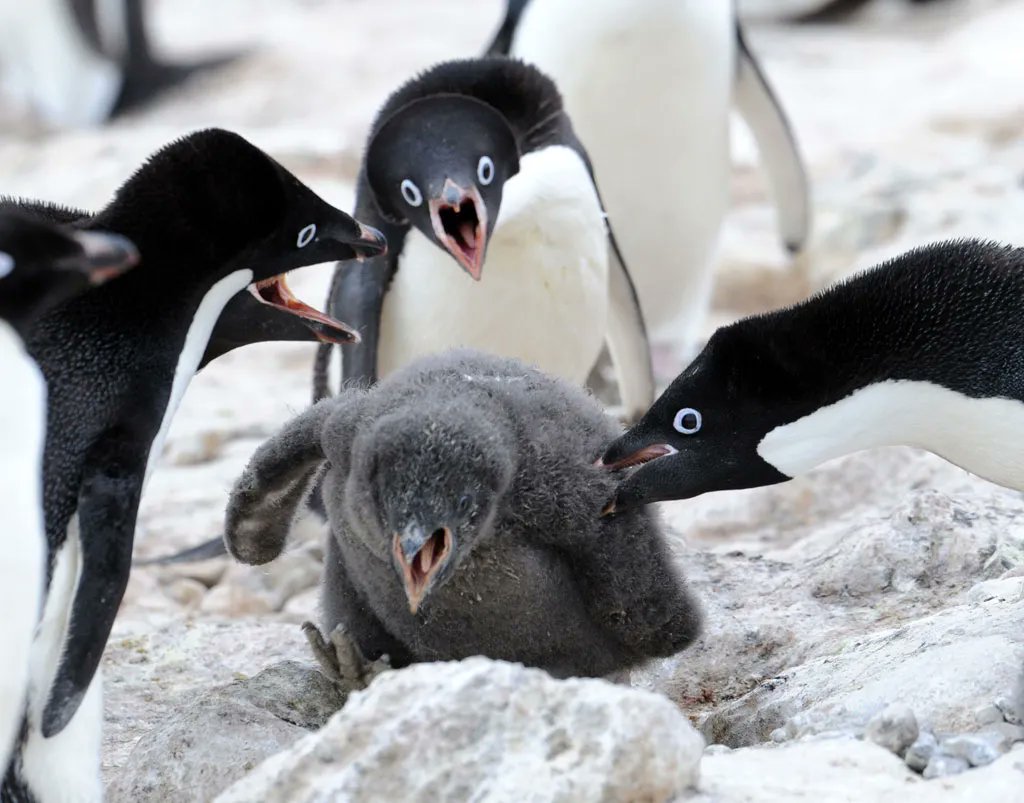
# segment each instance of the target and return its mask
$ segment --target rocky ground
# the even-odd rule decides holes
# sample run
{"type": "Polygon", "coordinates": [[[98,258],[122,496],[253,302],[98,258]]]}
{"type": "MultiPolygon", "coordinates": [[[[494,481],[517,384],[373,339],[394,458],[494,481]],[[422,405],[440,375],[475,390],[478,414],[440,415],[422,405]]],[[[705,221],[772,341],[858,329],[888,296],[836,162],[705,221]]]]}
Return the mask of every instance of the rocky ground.
{"type": "MultiPolygon", "coordinates": [[[[208,800],[273,754],[295,745],[224,795],[223,800],[381,799],[421,799],[484,787],[497,799],[531,799],[523,779],[539,778],[557,799],[842,800],[1012,800],[1024,785],[1024,729],[1011,697],[1024,657],[1024,499],[919,452],[891,448],[852,456],[786,485],[663,505],[680,563],[706,608],[706,635],[688,652],[633,674],[634,691],[596,681],[557,683],[533,672],[476,659],[457,667],[423,667],[383,676],[312,737],[342,701],[315,671],[298,624],[315,615],[321,535],[313,529],[280,561],[259,570],[215,560],[189,567],[136,569],[105,658],[106,725],[103,767],[112,800],[208,800]],[[469,689],[479,715],[467,722],[450,702],[469,689]]],[[[780,249],[752,143],[737,125],[734,206],[724,231],[712,325],[800,298],[830,281],[921,243],[965,234],[1024,243],[1024,98],[1020,78],[1024,1],[964,0],[921,13],[899,0],[880,0],[865,18],[831,30],[774,25],[761,17],[771,0],[749,0],[750,37],[789,112],[805,152],[815,194],[816,228],[812,248],[794,265],[780,249]]],[[[363,133],[380,99],[411,72],[436,60],[479,50],[499,16],[498,0],[217,0],[154,2],[157,42],[168,55],[246,49],[239,62],[146,110],[98,131],[49,134],[17,119],[12,105],[0,106],[0,191],[96,207],[147,153],[189,129],[214,124],[236,129],[271,152],[331,201],[349,209],[363,133]]],[[[263,345],[228,356],[195,380],[187,395],[141,509],[137,556],[161,554],[218,534],[227,489],[254,447],[308,400],[309,348],[263,345]]],[[[293,284],[301,296],[320,303],[329,271],[313,267],[293,284]]]]}

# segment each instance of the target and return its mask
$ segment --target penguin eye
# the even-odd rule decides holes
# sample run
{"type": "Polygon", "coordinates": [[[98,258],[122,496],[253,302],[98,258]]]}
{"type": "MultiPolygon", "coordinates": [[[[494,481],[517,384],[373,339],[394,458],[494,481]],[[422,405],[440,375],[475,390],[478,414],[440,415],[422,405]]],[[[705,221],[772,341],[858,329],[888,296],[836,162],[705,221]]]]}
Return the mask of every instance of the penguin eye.
{"type": "Polygon", "coordinates": [[[401,184],[401,192],[405,200],[410,206],[417,207],[421,205],[423,201],[422,193],[416,184],[408,179],[404,179],[401,184]]]}
{"type": "Polygon", "coordinates": [[[308,245],[316,236],[317,228],[315,224],[311,223],[300,230],[296,244],[297,248],[301,249],[308,245]]]}
{"type": "Polygon", "coordinates": [[[0,278],[3,278],[13,271],[15,264],[14,258],[6,252],[0,251],[0,278]]]}
{"type": "Polygon", "coordinates": [[[479,182],[483,185],[489,185],[493,181],[495,169],[494,164],[491,158],[485,155],[481,157],[478,163],[477,174],[479,182]]]}
{"type": "Polygon", "coordinates": [[[702,416],[698,410],[691,408],[682,408],[676,414],[673,422],[673,426],[675,430],[682,434],[689,435],[695,434],[701,429],[702,423],[702,416]]]}
{"type": "Polygon", "coordinates": [[[472,501],[471,495],[466,494],[459,499],[457,505],[457,512],[460,514],[464,514],[469,511],[472,501]]]}

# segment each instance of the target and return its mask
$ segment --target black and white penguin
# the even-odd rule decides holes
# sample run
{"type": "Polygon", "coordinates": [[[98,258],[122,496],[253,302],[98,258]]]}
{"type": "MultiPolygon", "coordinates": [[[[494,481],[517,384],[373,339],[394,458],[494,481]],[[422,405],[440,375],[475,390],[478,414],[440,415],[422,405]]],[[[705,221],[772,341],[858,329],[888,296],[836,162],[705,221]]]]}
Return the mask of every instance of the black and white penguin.
{"type": "Polygon", "coordinates": [[[42,374],[23,346],[33,322],[48,310],[88,288],[113,278],[136,263],[138,255],[133,246],[122,237],[95,232],[77,232],[43,223],[16,212],[0,212],[0,388],[0,510],[4,510],[6,536],[0,570],[0,648],[4,654],[0,667],[0,768],[6,768],[15,736],[22,722],[29,671],[29,654],[45,582],[46,548],[42,499],[42,463],[46,418],[46,390],[42,374]]]}
{"type": "Polygon", "coordinates": [[[233,489],[226,516],[225,537],[232,554],[247,563],[264,564],[282,553],[297,509],[313,479],[325,468],[324,493],[331,527],[321,599],[325,629],[332,637],[340,627],[369,662],[387,655],[394,668],[418,661],[456,660],[477,654],[541,667],[555,675],[606,675],[684,649],[699,633],[700,612],[672,561],[657,515],[642,509],[606,519],[597,515],[616,484],[613,476],[594,465],[601,449],[619,429],[600,404],[582,390],[517,361],[464,349],[419,359],[368,390],[350,389],[303,412],[260,448],[233,489]]]}
{"type": "Polygon", "coordinates": [[[661,500],[689,498],[710,491],[756,487],[786,481],[838,456],[881,445],[908,445],[926,449],[979,476],[1007,487],[1024,490],[1024,453],[1014,447],[1024,430],[1024,250],[966,239],[913,250],[792,307],[742,320],[718,330],[695,361],[671,384],[640,422],[607,449],[602,461],[613,469],[640,465],[622,480],[610,508],[618,510],[661,500]]]}
{"type": "Polygon", "coordinates": [[[577,133],[593,161],[594,174],[623,255],[630,269],[652,340],[690,357],[709,304],[719,232],[728,206],[731,180],[730,113],[735,104],[754,133],[778,208],[782,238],[787,248],[797,252],[807,241],[810,219],[808,189],[800,155],[783,111],[743,37],[734,2],[720,0],[509,0],[505,18],[488,51],[508,54],[537,66],[555,81],[577,133]]]}
{"type": "MultiPolygon", "coordinates": [[[[26,736],[8,774],[4,793],[15,797],[27,788],[39,801],[64,800],[70,788],[82,799],[99,799],[100,683],[93,680],[128,577],[138,502],[176,408],[203,355],[219,315],[232,297],[246,288],[280,310],[293,309],[293,300],[279,277],[297,267],[382,253],[383,236],[325,203],[277,162],[237,135],[216,129],[191,135],[160,150],[127,181],[103,211],[75,223],[76,228],[116,231],[134,241],[142,254],[139,267],[127,275],[69,301],[37,320],[26,345],[42,369],[48,388],[48,423],[44,461],[44,503],[49,556],[49,586],[33,649],[26,736]]],[[[347,331],[336,322],[333,331],[347,331]]]]}
{"type": "MultiPolygon", "coordinates": [[[[356,215],[384,231],[391,248],[385,257],[339,266],[332,285],[328,313],[350,322],[364,338],[360,349],[343,349],[344,383],[373,382],[420,356],[462,345],[519,358],[578,385],[584,385],[606,342],[616,369],[626,416],[640,414],[653,399],[654,386],[644,324],[628,272],[616,246],[592,178],[587,154],[577,139],[554,84],[537,69],[502,57],[445,62],[414,78],[390,96],[372,126],[357,187],[356,215]]],[[[327,391],[326,362],[322,352],[316,384],[319,397],[327,391]]]]}
{"type": "Polygon", "coordinates": [[[24,98],[42,121],[57,127],[93,126],[141,104],[185,80],[198,71],[226,64],[231,58],[217,57],[189,64],[168,64],[155,58],[150,47],[145,16],[145,0],[34,0],[30,4],[15,0],[0,0],[0,70],[13,93],[24,98]]]}

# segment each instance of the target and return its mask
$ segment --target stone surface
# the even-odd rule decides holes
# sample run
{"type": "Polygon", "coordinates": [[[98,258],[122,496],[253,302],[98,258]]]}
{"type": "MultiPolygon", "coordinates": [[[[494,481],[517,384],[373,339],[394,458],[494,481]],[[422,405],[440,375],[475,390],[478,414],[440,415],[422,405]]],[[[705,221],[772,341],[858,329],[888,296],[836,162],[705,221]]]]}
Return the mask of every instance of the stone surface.
{"type": "Polygon", "coordinates": [[[913,770],[920,772],[924,771],[938,747],[937,739],[931,732],[920,732],[918,737],[908,749],[904,757],[906,764],[913,770]]]}
{"type": "Polygon", "coordinates": [[[260,761],[288,747],[308,731],[321,727],[344,703],[344,695],[317,670],[291,661],[270,667],[252,678],[239,681],[201,695],[196,699],[183,699],[166,721],[143,737],[133,750],[114,784],[107,790],[110,803],[191,803],[197,800],[208,800],[254,768],[260,761]]]}
{"type": "Polygon", "coordinates": [[[217,798],[218,803],[296,803],[327,800],[370,801],[462,800],[516,801],[537,800],[541,789],[545,800],[665,801],[685,794],[696,782],[704,743],[682,714],[666,699],[598,680],[555,681],[541,671],[477,658],[458,663],[427,664],[381,675],[366,691],[353,694],[346,708],[317,733],[302,739],[293,748],[271,759],[217,798]]]}
{"type": "Polygon", "coordinates": [[[903,704],[894,704],[887,707],[869,720],[865,732],[865,738],[887,749],[898,756],[903,756],[905,752],[917,739],[919,732],[918,723],[912,709],[903,704]]]}
{"type": "Polygon", "coordinates": [[[937,752],[932,757],[923,772],[924,779],[933,779],[940,778],[951,775],[956,775],[967,771],[970,767],[969,762],[963,758],[952,756],[937,752]]]}
{"type": "Polygon", "coordinates": [[[983,735],[976,735],[972,736],[958,736],[945,739],[939,744],[939,752],[945,755],[964,759],[973,767],[983,766],[992,763],[1004,752],[1009,749],[1009,744],[999,737],[987,737],[983,735]]]}

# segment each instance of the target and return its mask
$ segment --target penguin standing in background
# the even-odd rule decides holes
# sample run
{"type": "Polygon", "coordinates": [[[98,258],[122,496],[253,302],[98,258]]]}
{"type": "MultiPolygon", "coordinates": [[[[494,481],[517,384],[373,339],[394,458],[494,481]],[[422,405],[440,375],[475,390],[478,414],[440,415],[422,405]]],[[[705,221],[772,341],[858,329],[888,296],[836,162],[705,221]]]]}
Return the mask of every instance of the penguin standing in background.
{"type": "Polygon", "coordinates": [[[180,84],[198,71],[215,68],[229,62],[231,57],[217,57],[186,65],[163,63],[155,58],[150,47],[145,18],[145,0],[32,0],[0,0],[0,70],[15,95],[21,95],[45,123],[57,127],[93,126],[144,103],[165,90],[180,84]]]}
{"type": "MultiPolygon", "coordinates": [[[[594,460],[619,427],[588,393],[517,361],[465,349],[418,359],[366,391],[350,389],[303,412],[260,448],[233,489],[226,516],[225,537],[233,555],[247,563],[264,564],[280,555],[308,486],[325,467],[324,494],[331,526],[321,598],[325,629],[336,646],[341,632],[350,637],[364,660],[376,661],[386,654],[395,668],[419,661],[455,660],[478,655],[540,667],[556,676],[602,676],[684,649],[700,632],[700,612],[675,568],[656,514],[645,509],[606,519],[597,515],[616,482],[594,460]]],[[[307,629],[319,655],[325,645],[307,629]]]]}
{"type": "Polygon", "coordinates": [[[689,498],[710,491],[749,488],[787,481],[841,455],[883,445],[909,445],[928,450],[981,477],[1010,488],[1024,489],[1024,373],[1024,250],[966,239],[916,249],[787,309],[744,319],[717,331],[694,362],[669,387],[637,425],[607,448],[602,461],[613,470],[640,466],[623,477],[608,512],[662,500],[689,498]]]}
{"type": "Polygon", "coordinates": [[[506,16],[488,51],[522,59],[551,75],[564,99],[566,110],[592,160],[597,183],[634,281],[651,338],[659,345],[674,343],[686,354],[693,348],[709,304],[719,230],[728,207],[731,178],[729,113],[735,103],[754,134],[778,207],[782,241],[791,252],[802,249],[808,238],[810,213],[807,184],[799,152],[784,114],[743,37],[734,2],[718,0],[509,0],[506,16]]]}
{"type": "Polygon", "coordinates": [[[46,389],[42,374],[23,346],[33,321],[46,311],[78,293],[117,276],[138,261],[134,247],[121,237],[95,232],[75,232],[43,223],[15,212],[0,212],[0,388],[0,510],[4,511],[6,535],[0,570],[0,646],[4,655],[0,667],[0,767],[6,768],[15,736],[22,721],[29,670],[29,654],[46,579],[46,550],[42,498],[42,461],[46,421],[46,389]]]}
{"type": "MultiPolygon", "coordinates": [[[[594,186],[587,154],[577,139],[553,82],[536,69],[507,58],[485,58],[442,63],[413,79],[390,96],[372,126],[357,187],[356,215],[384,231],[390,244],[387,256],[337,267],[327,312],[350,322],[364,338],[359,349],[343,349],[343,383],[371,383],[420,356],[462,345],[522,359],[576,384],[584,385],[606,342],[617,372],[620,394],[627,417],[641,413],[653,399],[654,386],[646,334],[635,292],[594,186]]],[[[316,396],[327,394],[328,349],[323,346],[317,368],[316,396]]]]}
{"type": "MultiPolygon", "coordinates": [[[[144,483],[158,457],[172,417],[205,352],[217,319],[231,298],[245,289],[267,304],[326,326],[329,319],[296,302],[280,279],[285,272],[308,265],[377,254],[385,250],[382,236],[328,205],[270,157],[237,135],[214,129],[191,134],[159,151],[119,189],[113,201],[98,214],[75,222],[76,229],[116,231],[134,241],[142,256],[139,267],[125,276],[70,300],[37,320],[26,343],[47,381],[48,400],[43,492],[50,572],[43,614],[33,642],[26,733],[5,780],[3,799],[63,800],[70,789],[82,800],[99,799],[100,683],[93,680],[128,578],[137,510],[144,483]]],[[[341,323],[332,322],[331,330],[351,340],[357,337],[341,323]]],[[[44,216],[46,205],[24,204],[44,216]]]]}

